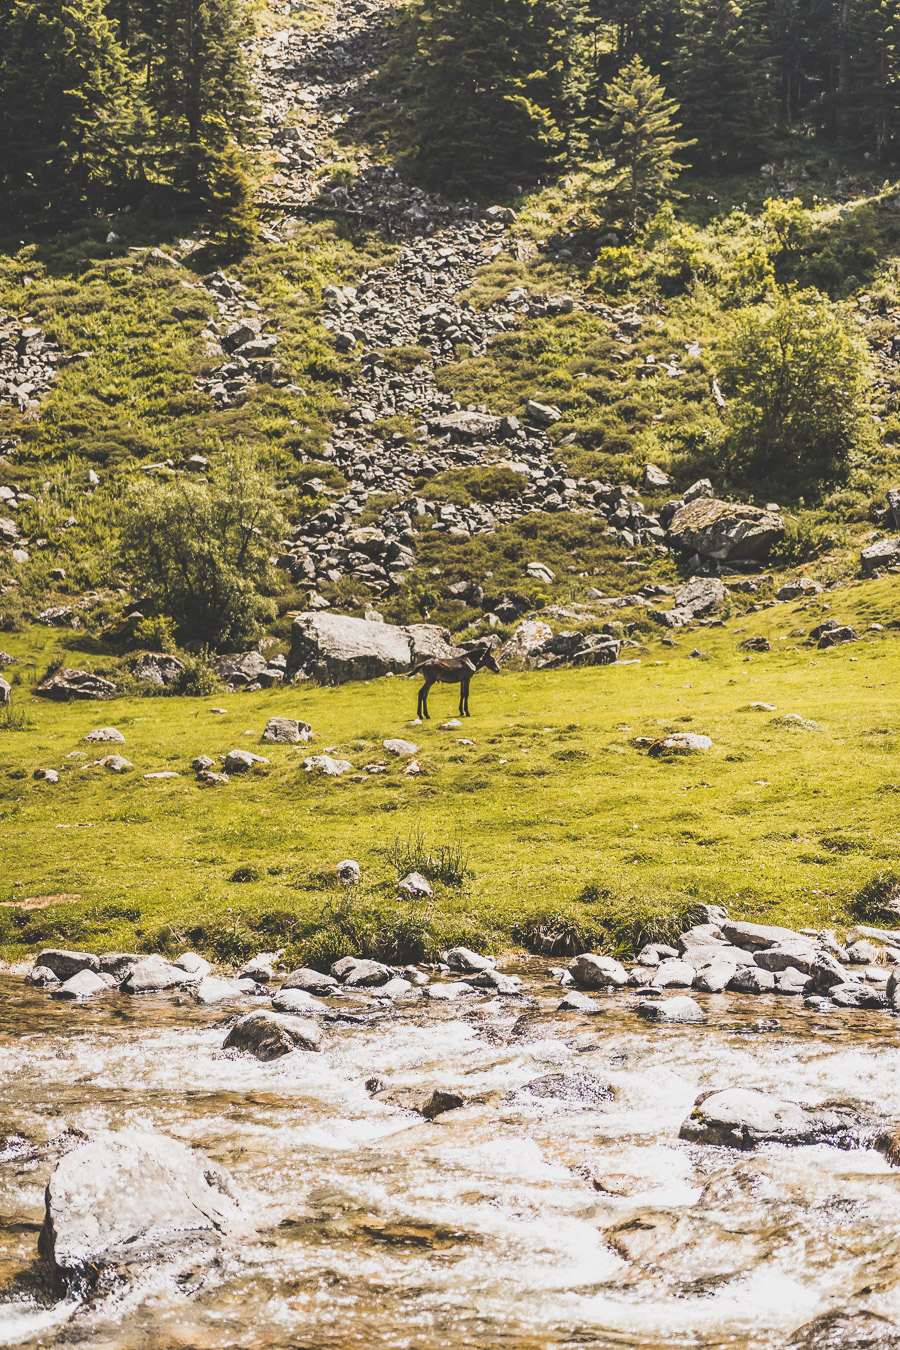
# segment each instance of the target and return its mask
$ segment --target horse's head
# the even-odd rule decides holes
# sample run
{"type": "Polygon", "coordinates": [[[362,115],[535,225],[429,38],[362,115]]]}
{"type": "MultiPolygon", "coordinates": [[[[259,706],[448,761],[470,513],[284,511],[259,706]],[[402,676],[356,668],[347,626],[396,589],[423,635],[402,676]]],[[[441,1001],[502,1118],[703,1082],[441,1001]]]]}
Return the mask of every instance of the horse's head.
{"type": "Polygon", "coordinates": [[[485,647],[471,653],[475,659],[476,669],[481,670],[485,669],[498,674],[500,673],[500,668],[496,660],[490,647],[485,647]]]}

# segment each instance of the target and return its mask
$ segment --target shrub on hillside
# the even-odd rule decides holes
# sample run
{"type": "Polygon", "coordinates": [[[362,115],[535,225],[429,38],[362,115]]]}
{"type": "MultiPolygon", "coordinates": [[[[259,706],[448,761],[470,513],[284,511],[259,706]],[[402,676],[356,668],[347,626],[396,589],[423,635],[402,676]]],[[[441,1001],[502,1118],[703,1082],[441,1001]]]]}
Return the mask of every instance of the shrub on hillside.
{"type": "Polygon", "coordinates": [[[147,590],[162,612],[176,621],[183,638],[198,639],[218,648],[237,647],[253,638],[261,623],[274,616],[274,605],[262,592],[273,585],[269,556],[272,541],[283,529],[274,481],[249,452],[240,448],[225,452],[213,463],[208,482],[202,484],[182,477],[173,481],[135,484],[128,497],[121,536],[121,559],[139,585],[147,590]]]}

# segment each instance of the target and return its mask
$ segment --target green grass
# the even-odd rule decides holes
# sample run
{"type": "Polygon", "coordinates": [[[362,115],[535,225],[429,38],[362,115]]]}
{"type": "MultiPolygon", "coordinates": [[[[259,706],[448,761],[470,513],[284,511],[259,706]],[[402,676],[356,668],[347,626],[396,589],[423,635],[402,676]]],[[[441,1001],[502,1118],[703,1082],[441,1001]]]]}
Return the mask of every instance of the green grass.
{"type": "MultiPolygon", "coordinates": [[[[822,618],[820,602],[778,607],[679,637],[676,649],[650,639],[638,665],[483,677],[472,687],[474,715],[460,731],[439,728],[456,711],[452,691],[432,692],[432,724],[410,729],[416,685],[397,678],[331,689],[302,687],[201,699],[124,699],[110,703],[59,706],[18,696],[29,725],[0,732],[0,900],[0,939],[7,958],[53,943],[172,949],[190,943],[231,959],[259,947],[286,946],[299,958],[326,962],[347,947],[395,956],[432,953],[443,941],[461,940],[494,950],[559,932],[622,950],[648,932],[666,932],[693,901],[724,902],[738,915],[799,926],[850,922],[852,897],[875,872],[896,869],[900,860],[900,722],[895,693],[900,673],[900,646],[894,631],[822,653],[798,637],[822,618]],[[383,756],[381,740],[399,733],[417,741],[425,773],[406,778],[400,761],[364,780],[312,778],[298,768],[306,747],[260,746],[260,732],[271,714],[297,715],[313,724],[316,753],[330,746],[359,767],[383,756]],[[426,850],[459,843],[467,854],[467,872],[455,885],[438,882],[433,903],[395,901],[396,856],[418,836],[426,850]],[[221,754],[238,745],[264,753],[272,763],[219,789],[199,789],[187,765],[197,753],[221,754]],[[135,771],[120,777],[68,758],[88,730],[104,723],[119,726],[135,771]],[[715,743],[709,754],[671,761],[650,758],[634,740],[681,729],[708,733],[715,743]],[[346,856],[361,863],[364,882],[348,896],[330,869],[346,856]],[[746,660],[735,629],[769,635],[774,651],[746,660]],[[816,722],[817,731],[789,731],[772,720],[790,712],[816,722]],[[10,908],[7,903],[58,895],[80,899],[39,909],[10,908]],[[58,787],[32,781],[36,767],[56,767],[63,775],[58,787]],[[143,772],[182,770],[180,779],[144,780],[143,772]],[[748,710],[755,700],[775,703],[777,714],[748,710]],[[710,659],[690,659],[695,641],[710,659]]],[[[893,578],[833,593],[828,614],[860,625],[895,614],[899,582],[893,578]]]]}

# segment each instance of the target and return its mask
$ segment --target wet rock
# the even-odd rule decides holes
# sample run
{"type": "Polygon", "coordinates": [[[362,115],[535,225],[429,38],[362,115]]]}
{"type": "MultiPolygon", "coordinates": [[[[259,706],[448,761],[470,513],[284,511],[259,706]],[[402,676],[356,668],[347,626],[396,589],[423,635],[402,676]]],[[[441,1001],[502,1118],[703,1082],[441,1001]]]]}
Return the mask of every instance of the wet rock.
{"type": "Polygon", "coordinates": [[[490,989],[502,997],[519,996],[523,995],[520,977],[505,975],[497,971],[488,969],[467,976],[467,983],[478,989],[490,989]]]}
{"type": "Polygon", "coordinates": [[[320,995],[333,993],[339,986],[339,980],[332,975],[327,974],[308,968],[300,968],[290,973],[281,985],[281,990],[298,989],[320,995]]]}
{"type": "Polygon", "coordinates": [[[418,990],[412,982],[400,976],[393,976],[387,983],[373,989],[372,998],[377,1000],[382,999],[390,1001],[405,997],[414,993],[418,996],[418,990]]]}
{"type": "Polygon", "coordinates": [[[822,994],[828,993],[833,986],[845,983],[847,975],[842,965],[826,951],[820,951],[811,965],[809,971],[815,991],[822,994]]]}
{"type": "Polygon", "coordinates": [[[123,991],[132,994],[163,992],[197,982],[201,976],[197,974],[192,974],[156,955],[152,955],[142,959],[133,966],[122,985],[123,991]]]}
{"type": "Polygon", "coordinates": [[[247,1013],[232,1026],[223,1044],[223,1049],[232,1049],[251,1054],[256,1058],[266,1062],[279,1058],[296,1050],[318,1051],[322,1044],[322,1033],[314,1022],[301,1021],[290,1015],[265,1011],[247,1013]]]}
{"type": "Polygon", "coordinates": [[[784,1350],[896,1350],[900,1343],[900,1326],[880,1315],[869,1311],[837,1311],[824,1314],[796,1330],[784,1350]]]}
{"type": "Polygon", "coordinates": [[[196,1002],[205,1006],[212,1006],[220,1002],[246,996],[257,988],[254,981],[247,979],[230,980],[207,975],[202,977],[198,982],[190,986],[191,995],[196,1002]]]}
{"type": "Polygon", "coordinates": [[[624,967],[615,959],[592,953],[585,953],[572,958],[567,969],[578,987],[584,989],[594,989],[623,987],[627,984],[628,976],[624,967]]]}
{"type": "Polygon", "coordinates": [[[120,983],[127,977],[134,965],[146,958],[140,954],[134,953],[106,952],[99,956],[99,971],[104,974],[112,976],[116,983],[120,983]]]}
{"type": "Polygon", "coordinates": [[[25,977],[25,982],[30,985],[40,988],[44,988],[59,985],[61,979],[48,967],[38,964],[37,963],[25,977]]]}
{"type": "Polygon", "coordinates": [[[605,1010],[596,1000],[577,990],[571,990],[564,997],[557,1006],[557,1011],[564,1012],[576,1012],[591,1015],[599,1014],[605,1010]]]}
{"type": "Polygon", "coordinates": [[[186,952],[177,957],[172,964],[177,968],[196,978],[202,978],[212,973],[212,966],[205,958],[194,952],[186,952]]]}
{"type": "Polygon", "coordinates": [[[672,546],[721,562],[740,559],[754,559],[763,557],[771,546],[785,534],[784,519],[778,514],[747,505],[723,502],[714,498],[699,497],[677,510],[668,527],[667,540],[672,546]]]}
{"type": "Polygon", "coordinates": [[[813,982],[809,975],[794,967],[787,967],[779,972],[776,977],[775,988],[775,993],[791,996],[804,996],[812,990],[813,982]]]}
{"type": "Polygon", "coordinates": [[[266,758],[249,751],[241,749],[233,749],[225,755],[224,767],[227,774],[231,774],[249,772],[256,764],[267,765],[271,762],[266,758]]]}
{"type": "Polygon", "coordinates": [[[549,1073],[532,1080],[509,1094],[507,1100],[537,1099],[584,1105],[595,1105],[613,1100],[616,1092],[608,1082],[593,1074],[576,1072],[571,1074],[549,1073]]]}
{"type": "Polygon", "coordinates": [[[864,984],[855,982],[846,982],[829,987],[827,993],[829,998],[835,1006],[853,1009],[869,1009],[884,1008],[887,1004],[886,995],[880,991],[864,984]]]}
{"type": "Polygon", "coordinates": [[[371,1093],[374,1099],[384,1104],[415,1112],[429,1121],[451,1110],[458,1109],[464,1105],[464,1099],[460,1094],[443,1089],[388,1087],[379,1086],[371,1093]]]}
{"type": "Polygon", "coordinates": [[[110,985],[101,975],[90,969],[83,969],[66,980],[53,987],[51,991],[51,996],[58,999],[78,1001],[108,992],[110,985]]]}
{"type": "Polygon", "coordinates": [[[442,957],[445,963],[453,970],[469,973],[483,972],[492,970],[495,965],[494,959],[460,946],[448,950],[442,957]]]}
{"type": "Polygon", "coordinates": [[[394,972],[388,966],[376,961],[348,956],[338,960],[331,966],[331,975],[345,986],[349,988],[375,986],[385,984],[392,976],[394,972]]]}
{"type": "Polygon", "coordinates": [[[119,690],[115,683],[84,671],[72,668],[64,668],[47,677],[36,686],[36,694],[57,701],[69,701],[102,700],[114,697],[119,690]]]}
{"type": "Polygon", "coordinates": [[[726,919],[721,924],[721,932],[728,941],[735,946],[751,952],[761,951],[783,943],[804,942],[803,937],[792,930],[781,927],[743,922],[726,919]]]}
{"type": "Polygon", "coordinates": [[[809,1109],[766,1093],[744,1088],[735,1088],[703,1095],[698,1099],[690,1116],[680,1128],[679,1137],[693,1142],[748,1149],[767,1142],[796,1145],[844,1140],[859,1123],[858,1116],[846,1109],[809,1109]]]}
{"type": "Polygon", "coordinates": [[[301,988],[286,988],[282,987],[272,996],[272,1006],[278,1012],[294,1014],[307,1014],[312,1015],[325,1012],[328,1007],[311,993],[301,988]]]}
{"type": "Polygon", "coordinates": [[[447,983],[430,984],[423,988],[423,994],[427,999],[435,1001],[454,1001],[459,998],[479,992],[472,983],[462,981],[447,983]]]}
{"type": "Polygon", "coordinates": [[[652,977],[654,985],[660,988],[675,987],[689,988],[693,986],[695,975],[694,967],[687,962],[674,958],[664,960],[654,971],[652,977]]]}
{"type": "Polygon", "coordinates": [[[242,1228],[240,1211],[231,1179],[225,1171],[202,1154],[164,1136],[130,1131],[107,1135],[71,1150],[57,1164],[46,1189],[45,1215],[37,1249],[60,1285],[79,1292],[94,1286],[104,1270],[172,1254],[183,1255],[189,1235],[205,1234],[212,1238],[237,1234],[242,1228]]]}
{"type": "Polygon", "coordinates": [[[811,940],[799,936],[794,939],[787,939],[767,948],[754,952],[754,963],[761,968],[776,973],[792,967],[808,975],[817,959],[819,951],[811,940]]]}
{"type": "Polygon", "coordinates": [[[900,971],[896,968],[891,970],[885,989],[885,994],[888,1007],[895,1012],[900,1012],[900,971]]]}
{"type": "Polygon", "coordinates": [[[47,968],[61,980],[66,980],[83,970],[98,972],[100,968],[99,958],[90,953],[60,949],[43,949],[36,958],[36,966],[47,968]]]}
{"type": "Polygon", "coordinates": [[[643,1020],[654,1023],[667,1024],[683,1024],[698,1023],[705,1020],[705,1015],[699,1004],[687,995],[673,998],[649,1001],[642,1001],[638,1006],[636,1011],[643,1020]]]}
{"type": "Polygon", "coordinates": [[[717,993],[724,991],[737,972],[738,964],[736,958],[725,956],[715,956],[707,963],[697,967],[694,982],[694,987],[704,992],[717,993]]]}
{"type": "Polygon", "coordinates": [[[298,744],[310,741],[313,737],[312,730],[308,723],[284,717],[271,717],[267,723],[262,735],[263,741],[282,744],[298,744]]]}
{"type": "Polygon", "coordinates": [[[852,964],[868,965],[877,962],[879,955],[879,949],[872,943],[862,939],[847,947],[847,960],[852,964]]]}
{"type": "Polygon", "coordinates": [[[276,952],[263,952],[258,954],[242,966],[238,973],[239,978],[245,977],[258,983],[265,984],[272,982],[276,977],[275,966],[280,954],[276,952]]]}
{"type": "Polygon", "coordinates": [[[775,986],[775,977],[772,973],[755,966],[746,965],[738,968],[726,987],[729,991],[756,995],[774,992],[775,986]]]}

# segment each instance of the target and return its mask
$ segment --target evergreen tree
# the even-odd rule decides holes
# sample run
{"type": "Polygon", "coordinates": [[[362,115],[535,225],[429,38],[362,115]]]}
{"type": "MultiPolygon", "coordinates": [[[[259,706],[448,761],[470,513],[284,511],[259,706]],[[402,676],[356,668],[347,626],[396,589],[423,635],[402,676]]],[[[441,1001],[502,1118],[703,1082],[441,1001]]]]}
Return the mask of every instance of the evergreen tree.
{"type": "Polygon", "coordinates": [[[219,245],[216,251],[223,260],[227,261],[241,256],[247,252],[257,237],[257,216],[253,206],[252,184],[240,152],[231,142],[214,160],[210,178],[208,202],[215,224],[219,245]]]}
{"type": "Polygon", "coordinates": [[[865,0],[851,13],[847,36],[850,56],[845,73],[846,82],[841,90],[841,119],[845,138],[857,149],[869,149],[882,159],[895,150],[900,134],[900,0],[865,0]]]}
{"type": "Polygon", "coordinates": [[[670,194],[671,185],[685,166],[676,160],[677,153],[692,143],[675,139],[680,125],[674,121],[679,106],[666,95],[658,77],[651,74],[639,56],[635,56],[606,88],[603,102],[605,141],[602,148],[614,161],[615,175],[609,190],[610,203],[620,211],[628,238],[634,238],[670,194]]]}
{"type": "Polygon", "coordinates": [[[232,138],[240,139],[241,126],[249,120],[252,108],[251,73],[243,45],[250,32],[243,0],[158,0],[150,33],[147,73],[147,97],[156,119],[156,134],[162,162],[179,184],[200,195],[208,185],[217,152],[221,152],[232,138]]]}
{"type": "Polygon", "coordinates": [[[670,63],[672,90],[682,109],[685,130],[696,138],[697,148],[692,160],[722,168],[761,162],[766,156],[772,120],[773,81],[755,0],[686,0],[685,27],[678,50],[670,63]]]}
{"type": "Polygon", "coordinates": [[[133,177],[140,120],[133,82],[123,51],[98,0],[15,0],[4,26],[0,70],[0,182],[13,209],[23,217],[55,215],[86,202],[101,200],[110,188],[120,190],[133,177]]]}
{"type": "Polygon", "coordinates": [[[414,60],[409,79],[414,95],[416,138],[413,158],[418,172],[430,185],[448,192],[467,191],[496,192],[499,185],[539,176],[554,163],[563,145],[570,28],[563,0],[420,0],[413,10],[410,25],[414,60]]]}

